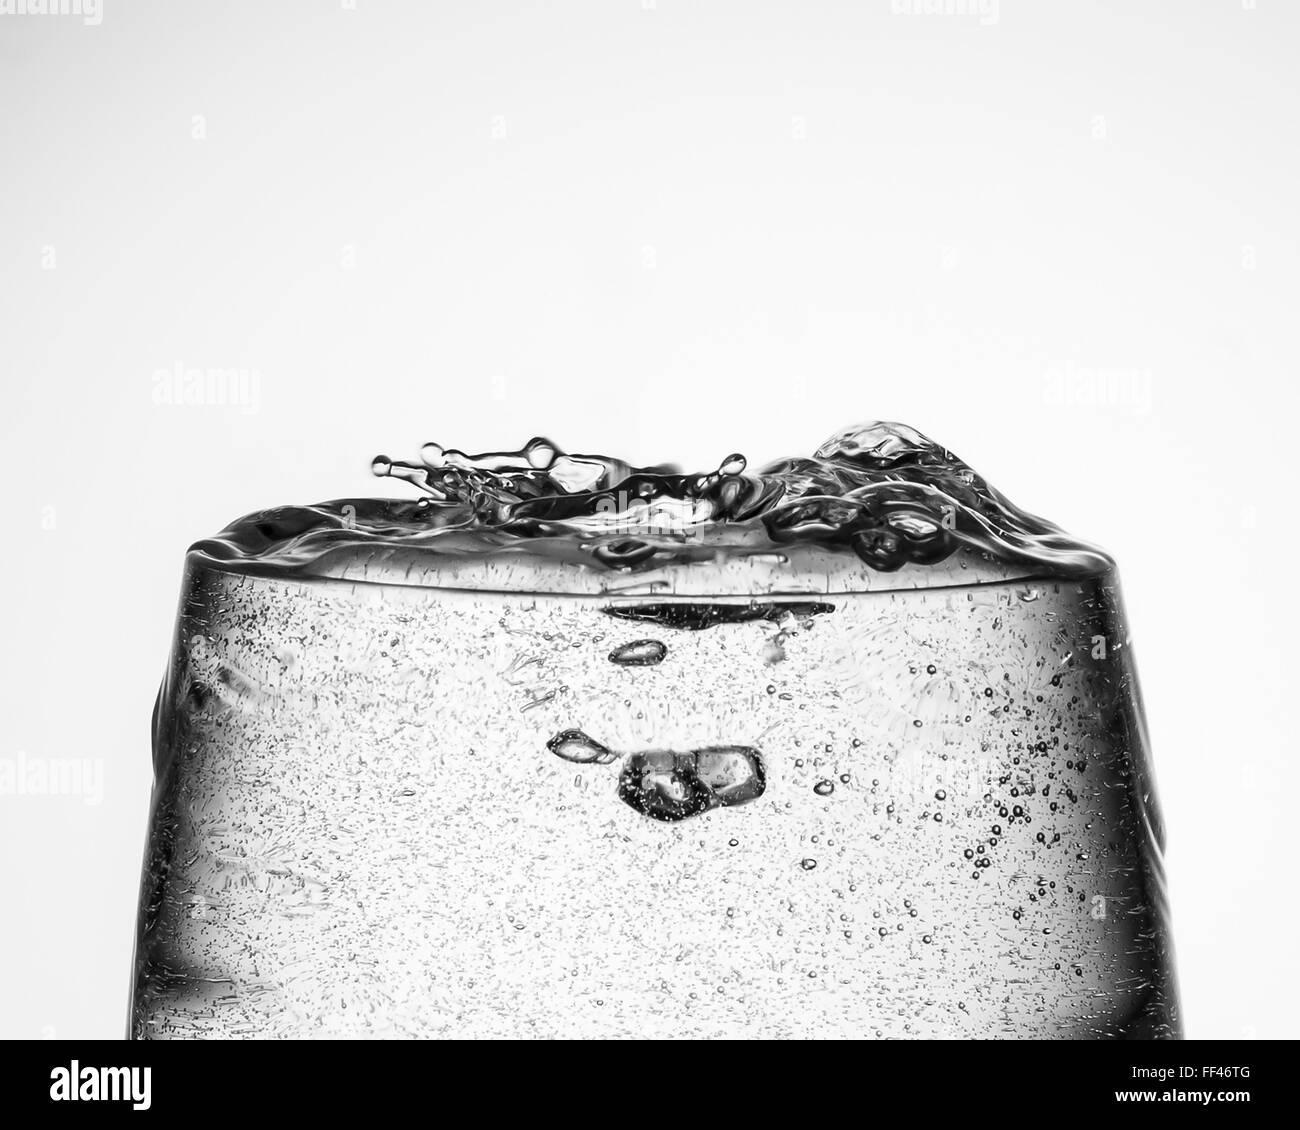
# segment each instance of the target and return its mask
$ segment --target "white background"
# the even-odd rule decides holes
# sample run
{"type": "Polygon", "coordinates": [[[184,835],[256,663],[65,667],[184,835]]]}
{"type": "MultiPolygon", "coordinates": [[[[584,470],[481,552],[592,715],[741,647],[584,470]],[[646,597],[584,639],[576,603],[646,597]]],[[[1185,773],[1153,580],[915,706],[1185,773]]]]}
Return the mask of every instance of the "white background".
{"type": "Polygon", "coordinates": [[[0,15],[0,425],[4,502],[0,758],[92,758],[103,768],[103,798],[0,795],[0,1036],[122,1034],[150,775],[148,719],[169,642],[184,548],[249,509],[400,489],[367,477],[372,455],[413,456],[427,438],[472,450],[513,446],[540,432],[571,448],[710,469],[732,449],[758,460],[808,452],[839,426],[869,418],[905,420],[953,448],[1019,503],[1112,550],[1124,576],[1169,838],[1168,865],[1187,1033],[1199,1037],[1296,1036],[1296,752],[1295,419],[1300,7],[1277,0],[966,4],[972,14],[923,14],[928,3],[615,0],[581,3],[151,3],[108,0],[97,26],[77,16],[0,15]],[[157,374],[175,368],[247,372],[242,404],[168,404],[157,374]]]}

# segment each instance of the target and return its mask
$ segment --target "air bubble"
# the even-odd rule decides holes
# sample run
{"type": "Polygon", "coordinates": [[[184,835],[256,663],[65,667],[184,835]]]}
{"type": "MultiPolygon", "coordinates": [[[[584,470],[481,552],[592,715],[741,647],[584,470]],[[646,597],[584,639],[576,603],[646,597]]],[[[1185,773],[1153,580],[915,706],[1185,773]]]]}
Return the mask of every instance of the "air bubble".
{"type": "Polygon", "coordinates": [[[551,752],[567,761],[582,764],[609,764],[617,760],[619,755],[593,739],[580,730],[570,729],[559,732],[546,743],[551,752]]]}
{"type": "Polygon", "coordinates": [[[609,653],[609,661],[619,666],[652,666],[662,662],[668,650],[665,644],[655,639],[643,639],[630,642],[615,649],[609,653]]]}

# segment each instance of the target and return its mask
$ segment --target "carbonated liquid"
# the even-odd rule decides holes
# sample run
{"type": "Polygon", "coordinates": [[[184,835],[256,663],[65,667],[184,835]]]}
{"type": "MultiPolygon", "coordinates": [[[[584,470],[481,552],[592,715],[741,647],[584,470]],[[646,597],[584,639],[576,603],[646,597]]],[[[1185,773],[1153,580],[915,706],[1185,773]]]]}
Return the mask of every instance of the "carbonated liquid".
{"type": "Polygon", "coordinates": [[[905,428],[875,425],[845,433],[817,456],[839,478],[832,494],[810,461],[749,477],[734,456],[712,476],[686,477],[547,450],[473,457],[436,450],[426,469],[445,473],[426,506],[361,500],[251,516],[189,555],[174,650],[155,718],[156,785],[143,887],[131,1026],[134,1036],[777,1037],[1157,1038],[1180,1034],[1160,865],[1162,843],[1134,668],[1113,565],[1106,556],[1014,510],[946,452],[905,428]],[[561,482],[564,459],[591,460],[593,479],[561,482]]]}

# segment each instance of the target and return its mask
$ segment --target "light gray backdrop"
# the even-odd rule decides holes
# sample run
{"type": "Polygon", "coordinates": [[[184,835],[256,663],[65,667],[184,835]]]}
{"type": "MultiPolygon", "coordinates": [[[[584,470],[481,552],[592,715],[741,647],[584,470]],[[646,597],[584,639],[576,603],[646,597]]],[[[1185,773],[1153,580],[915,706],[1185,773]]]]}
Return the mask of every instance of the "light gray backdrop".
{"type": "Polygon", "coordinates": [[[86,758],[80,795],[0,795],[0,1035],[116,1036],[122,1032],[149,779],[148,729],[187,544],[252,508],[397,489],[367,478],[372,455],[413,456],[426,438],[477,451],[548,434],[565,446],[710,468],[733,449],[759,460],[807,452],[835,428],[865,418],[901,419],[947,443],[1020,503],[1113,550],[1125,579],[1170,837],[1169,869],[1188,1033],[1200,1036],[1295,1036],[1296,599],[1286,573],[1296,554],[1297,68],[1300,7],[1277,0],[1136,0],[1126,3],[683,0],[416,4],[387,0],[199,3],[114,0],[78,13],[39,15],[0,4],[0,455],[5,483],[0,758],[10,766],[86,758]],[[201,404],[176,395],[193,369],[208,381],[201,404]]]}

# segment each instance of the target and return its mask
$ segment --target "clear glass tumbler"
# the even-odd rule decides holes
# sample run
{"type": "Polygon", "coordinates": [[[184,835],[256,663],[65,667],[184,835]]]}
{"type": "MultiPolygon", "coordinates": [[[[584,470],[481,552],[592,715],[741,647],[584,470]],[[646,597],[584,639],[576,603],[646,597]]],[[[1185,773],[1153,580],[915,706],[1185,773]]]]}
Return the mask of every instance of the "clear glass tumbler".
{"type": "MultiPolygon", "coordinates": [[[[259,567],[256,553],[217,540],[189,553],[172,655],[154,719],[155,786],[143,882],[130,1029],[135,1038],[261,1036],[1154,1038],[1180,1034],[1160,862],[1163,841],[1129,639],[1113,566],[1070,576],[904,568],[853,587],[808,570],[762,589],[719,557],[681,565],[671,583],[577,587],[560,567],[534,568],[519,554],[459,565],[421,546],[349,547],[302,562],[259,567]]],[[[362,501],[317,508],[345,529],[362,501]]]]}

